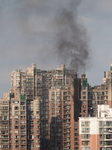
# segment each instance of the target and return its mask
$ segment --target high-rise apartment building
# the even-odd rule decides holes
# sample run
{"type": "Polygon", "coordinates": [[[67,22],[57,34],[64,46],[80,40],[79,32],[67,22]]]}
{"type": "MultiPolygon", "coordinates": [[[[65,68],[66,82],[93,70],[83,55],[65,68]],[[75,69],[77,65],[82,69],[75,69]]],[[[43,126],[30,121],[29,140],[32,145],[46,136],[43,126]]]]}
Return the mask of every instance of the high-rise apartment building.
{"type": "Polygon", "coordinates": [[[108,102],[108,87],[107,89],[108,85],[104,84],[100,84],[102,85],[93,86],[95,87],[90,88],[90,93],[89,93],[91,96],[91,100],[90,98],[91,104],[90,110],[92,107],[92,111],[91,109],[92,112],[92,116],[94,117],[97,116],[97,105],[107,104],[108,102]]]}
{"type": "Polygon", "coordinates": [[[73,97],[70,95],[73,95],[71,88],[71,87],[64,86],[62,87],[55,88],[50,89],[49,95],[50,93],[49,100],[49,119],[50,124],[51,146],[51,150],[58,149],[74,149],[74,110],[73,97]]]}
{"type": "Polygon", "coordinates": [[[0,99],[0,150],[5,150],[3,149],[9,150],[10,140],[10,124],[9,119],[10,121],[9,116],[10,116],[9,113],[9,101],[8,100],[4,98],[5,99],[0,99]]]}
{"type": "Polygon", "coordinates": [[[1,125],[0,130],[0,145],[1,145],[0,149],[3,150],[3,149],[10,150],[21,150],[19,149],[27,150],[32,149],[39,150],[40,148],[40,116],[39,103],[39,99],[35,99],[34,101],[31,101],[31,104],[27,106],[26,96],[21,94],[20,97],[16,98],[14,98],[14,95],[9,95],[11,96],[10,99],[0,99],[0,121],[1,125]]]}
{"type": "Polygon", "coordinates": [[[74,150],[79,150],[79,117],[83,116],[84,117],[88,117],[88,85],[86,76],[84,75],[79,79],[75,71],[66,69],[65,64],[55,70],[43,70],[37,69],[36,64],[31,64],[33,65],[25,70],[27,71],[17,70],[11,73],[11,88],[9,93],[4,95],[4,99],[1,99],[1,108],[6,108],[7,106],[7,111],[2,113],[0,117],[2,118],[1,122],[2,124],[6,123],[7,125],[6,127],[7,129],[2,137],[1,131],[1,148],[8,150],[8,149],[15,150],[74,150]]]}
{"type": "Polygon", "coordinates": [[[98,105],[98,112],[97,117],[92,117],[80,118],[79,125],[79,141],[80,145],[79,150],[111,150],[112,148],[112,108],[109,108],[109,105],[105,105],[107,104],[103,105],[98,105]]]}
{"type": "Polygon", "coordinates": [[[89,85],[85,74],[83,74],[81,78],[78,78],[75,71],[66,69],[65,65],[60,66],[62,67],[54,70],[45,70],[37,69],[36,64],[31,64],[33,65],[25,70],[27,71],[17,70],[11,73],[11,88],[8,94],[4,94],[4,98],[0,100],[1,105],[0,107],[1,111],[0,112],[1,125],[0,138],[1,136],[0,143],[1,141],[0,149],[13,150],[21,150],[19,149],[28,150],[79,150],[79,117],[97,116],[98,111],[97,106],[99,104],[109,104],[110,108],[112,107],[112,64],[110,67],[110,71],[104,73],[103,84],[92,87],[89,85]]]}
{"type": "Polygon", "coordinates": [[[89,116],[93,116],[92,117],[84,118],[80,118],[79,127],[80,125],[79,136],[79,142],[80,144],[79,149],[82,150],[111,150],[112,148],[112,127],[111,129],[112,123],[112,65],[111,63],[110,70],[111,71],[108,71],[104,72],[103,84],[94,86],[95,87],[88,86],[88,108],[89,116]]]}
{"type": "Polygon", "coordinates": [[[88,107],[90,116],[94,116],[93,117],[97,116],[97,105],[104,104],[109,104],[109,105],[112,109],[112,63],[110,66],[110,71],[105,71],[104,74],[103,83],[100,85],[96,85],[93,87],[89,86],[88,89],[88,107]]]}

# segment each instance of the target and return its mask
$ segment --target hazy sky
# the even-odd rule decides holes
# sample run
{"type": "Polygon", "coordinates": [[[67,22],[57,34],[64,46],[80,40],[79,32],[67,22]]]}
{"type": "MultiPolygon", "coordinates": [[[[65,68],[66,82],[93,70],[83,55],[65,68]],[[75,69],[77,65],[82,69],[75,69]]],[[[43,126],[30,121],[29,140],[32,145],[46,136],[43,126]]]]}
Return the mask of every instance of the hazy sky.
{"type": "Polygon", "coordinates": [[[17,68],[21,68],[25,69],[33,63],[37,63],[37,68],[45,69],[46,67],[47,69],[60,67],[61,63],[63,63],[56,54],[56,46],[58,34],[58,26],[57,19],[60,14],[62,9],[69,11],[74,13],[75,21],[77,21],[77,26],[79,23],[80,29],[82,24],[82,28],[81,33],[86,28],[85,35],[88,47],[87,49],[89,52],[89,60],[87,56],[85,59],[86,63],[86,72],[88,80],[91,85],[100,84],[102,83],[103,73],[105,70],[109,70],[110,63],[112,60],[112,41],[111,43],[112,35],[112,0],[96,0],[92,1],[88,0],[53,0],[0,0],[0,70],[1,68],[0,77],[0,97],[4,92],[8,92],[10,87],[10,76],[11,72],[17,68]],[[72,5],[72,1],[74,2],[72,5]]]}

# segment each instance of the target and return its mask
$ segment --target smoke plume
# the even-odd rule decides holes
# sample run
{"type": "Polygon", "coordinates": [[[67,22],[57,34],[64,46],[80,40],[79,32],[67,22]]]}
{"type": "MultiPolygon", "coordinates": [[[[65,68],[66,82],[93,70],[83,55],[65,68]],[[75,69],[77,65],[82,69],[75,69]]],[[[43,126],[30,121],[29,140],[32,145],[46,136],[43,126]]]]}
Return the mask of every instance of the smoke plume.
{"type": "MultiPolygon", "coordinates": [[[[62,8],[61,11],[56,18],[57,22],[57,26],[58,31],[57,38],[57,51],[58,56],[68,67],[76,70],[77,71],[80,69],[85,68],[86,66],[87,61],[89,57],[89,52],[88,41],[86,33],[86,31],[83,26],[79,23],[77,16],[77,6],[79,5],[70,5],[71,7],[66,8],[62,8]]],[[[75,0],[77,1],[74,1],[74,4],[78,3],[79,1],[75,0]]],[[[73,4],[72,2],[71,0],[71,4],[73,4]]]]}
{"type": "Polygon", "coordinates": [[[87,42],[87,38],[85,30],[83,26],[79,23],[77,15],[77,10],[81,0],[26,0],[22,1],[8,0],[10,1],[4,0],[5,1],[0,0],[0,38],[1,42],[0,45],[0,49],[1,55],[5,56],[8,62],[9,59],[8,64],[14,64],[19,63],[21,65],[30,61],[30,63],[35,62],[47,64],[58,63],[65,63],[69,67],[78,71],[79,68],[83,68],[86,64],[89,54],[89,50],[87,42]]]}

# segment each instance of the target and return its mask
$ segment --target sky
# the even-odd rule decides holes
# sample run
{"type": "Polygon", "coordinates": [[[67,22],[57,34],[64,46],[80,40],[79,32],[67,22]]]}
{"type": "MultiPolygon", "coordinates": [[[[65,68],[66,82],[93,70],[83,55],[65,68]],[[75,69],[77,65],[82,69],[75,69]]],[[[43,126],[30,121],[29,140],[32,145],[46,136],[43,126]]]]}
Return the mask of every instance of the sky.
{"type": "Polygon", "coordinates": [[[81,73],[85,71],[88,81],[92,86],[97,85],[102,83],[103,73],[109,70],[112,59],[112,41],[111,43],[112,35],[112,16],[111,18],[112,10],[112,0],[95,0],[93,1],[87,0],[40,0],[0,0],[0,72],[0,97],[2,97],[3,93],[9,91],[11,84],[11,72],[17,69],[22,69],[24,70],[28,67],[33,63],[37,63],[37,68],[44,69],[54,69],[61,66],[61,63],[70,64],[70,59],[72,56],[72,50],[63,58],[63,53],[59,53],[59,44],[59,40],[65,37],[71,38],[74,37],[78,44],[71,46],[81,47],[80,40],[86,48],[82,50],[82,54],[77,52],[81,50],[76,51],[76,56],[81,56],[82,60],[79,69],[79,71],[81,66],[81,73]],[[77,39],[71,34],[71,30],[72,24],[66,23],[69,19],[62,19],[67,25],[63,29],[64,23],[59,21],[61,17],[63,18],[62,11],[63,10],[70,13],[71,18],[74,17],[74,21],[73,28],[77,29],[77,39]],[[67,61],[66,58],[67,55],[70,57],[67,61]],[[66,35],[65,32],[63,32],[67,29],[66,35]],[[61,32],[61,38],[59,37],[61,32]],[[82,69],[84,65],[84,70],[82,69]]]}

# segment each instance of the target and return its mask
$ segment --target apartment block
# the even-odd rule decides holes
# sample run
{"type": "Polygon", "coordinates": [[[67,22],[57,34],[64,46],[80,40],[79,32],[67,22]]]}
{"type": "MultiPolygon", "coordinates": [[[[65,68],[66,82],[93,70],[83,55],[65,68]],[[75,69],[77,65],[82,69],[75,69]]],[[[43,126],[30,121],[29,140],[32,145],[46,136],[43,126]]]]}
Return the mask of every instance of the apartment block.
{"type": "Polygon", "coordinates": [[[9,116],[10,118],[9,112],[9,108],[10,110],[9,105],[9,101],[6,100],[8,99],[2,99],[4,98],[0,99],[0,150],[5,150],[3,149],[8,150],[10,149],[9,144],[10,146],[10,126],[9,123],[10,125],[9,119],[10,121],[9,116]]]}
{"type": "MultiPolygon", "coordinates": [[[[61,65],[61,67],[54,70],[45,70],[37,69],[36,64],[32,64],[32,66],[28,67],[26,71],[18,70],[13,71],[11,75],[11,88],[8,93],[4,94],[4,98],[3,100],[7,102],[8,112],[7,110],[8,115],[7,120],[7,134],[4,131],[4,137],[4,141],[7,140],[3,146],[3,142],[1,139],[1,146],[3,149],[20,150],[74,150],[79,150],[79,117],[88,117],[88,86],[87,79],[84,73],[81,78],[77,78],[77,73],[73,70],[66,69],[65,65],[61,65]]],[[[2,120],[1,123],[6,123],[2,120]]]]}
{"type": "Polygon", "coordinates": [[[104,74],[103,83],[100,85],[96,85],[92,87],[89,84],[88,89],[88,110],[89,116],[91,116],[96,117],[97,115],[98,109],[97,111],[97,106],[100,105],[105,104],[109,104],[109,105],[112,109],[112,62],[110,66],[110,71],[105,71],[104,74]]]}
{"type": "Polygon", "coordinates": [[[98,105],[107,104],[108,102],[108,85],[106,84],[100,84],[102,85],[98,85],[91,88],[91,93],[90,91],[91,95],[91,104],[92,102],[91,106],[92,110],[92,115],[93,117],[97,116],[97,110],[98,112],[97,107],[98,105]]]}
{"type": "Polygon", "coordinates": [[[49,103],[50,106],[48,107],[50,108],[49,115],[50,128],[51,140],[51,150],[58,149],[64,149],[62,150],[69,149],[74,149],[74,109],[73,98],[70,96],[72,95],[70,87],[63,86],[65,87],[52,88],[49,93],[50,94],[49,99],[50,102],[49,103]]]}
{"type": "Polygon", "coordinates": [[[98,112],[97,117],[91,117],[83,118],[83,117],[79,119],[79,141],[80,145],[79,150],[111,150],[112,148],[112,108],[109,108],[109,105],[105,105],[107,104],[103,105],[98,105],[98,112]]]}

